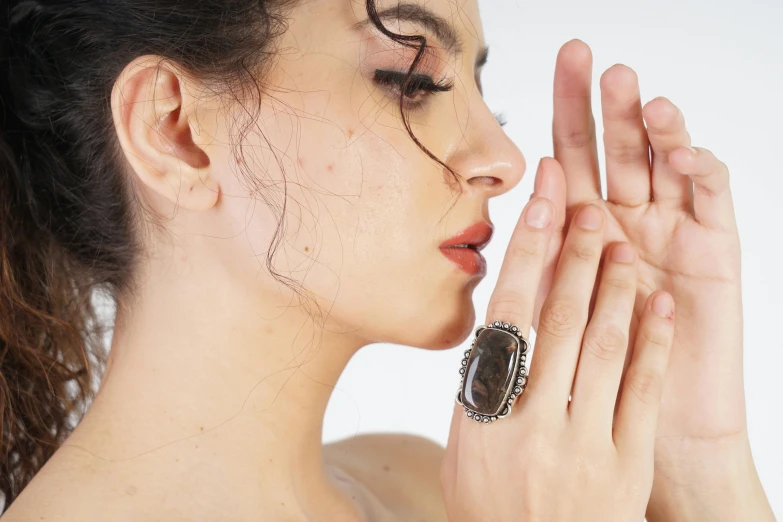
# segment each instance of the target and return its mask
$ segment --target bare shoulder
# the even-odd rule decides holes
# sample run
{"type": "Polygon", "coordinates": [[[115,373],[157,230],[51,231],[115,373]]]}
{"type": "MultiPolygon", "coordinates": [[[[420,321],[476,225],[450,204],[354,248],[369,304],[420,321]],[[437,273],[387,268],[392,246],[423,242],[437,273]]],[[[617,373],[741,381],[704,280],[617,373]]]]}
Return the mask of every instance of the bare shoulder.
{"type": "Polygon", "coordinates": [[[434,521],[445,520],[445,507],[440,486],[440,467],[445,449],[438,443],[425,437],[407,434],[378,433],[361,435],[337,441],[324,446],[324,453],[327,463],[339,467],[359,480],[376,494],[386,505],[407,507],[410,511],[407,516],[420,520],[434,521]]]}

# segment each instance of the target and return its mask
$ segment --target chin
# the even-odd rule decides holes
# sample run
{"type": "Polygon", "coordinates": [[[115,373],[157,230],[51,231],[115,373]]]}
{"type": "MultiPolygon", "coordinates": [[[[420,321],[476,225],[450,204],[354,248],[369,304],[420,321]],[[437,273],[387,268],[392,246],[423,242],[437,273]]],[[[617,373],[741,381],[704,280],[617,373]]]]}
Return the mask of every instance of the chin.
{"type": "Polygon", "coordinates": [[[423,342],[415,345],[419,347],[430,350],[443,350],[452,348],[460,345],[472,334],[476,326],[476,312],[472,300],[472,290],[475,285],[471,285],[465,292],[458,297],[454,297],[456,306],[448,309],[444,307],[441,311],[449,314],[439,317],[428,316],[432,318],[432,325],[437,327],[429,332],[429,337],[423,342]]]}

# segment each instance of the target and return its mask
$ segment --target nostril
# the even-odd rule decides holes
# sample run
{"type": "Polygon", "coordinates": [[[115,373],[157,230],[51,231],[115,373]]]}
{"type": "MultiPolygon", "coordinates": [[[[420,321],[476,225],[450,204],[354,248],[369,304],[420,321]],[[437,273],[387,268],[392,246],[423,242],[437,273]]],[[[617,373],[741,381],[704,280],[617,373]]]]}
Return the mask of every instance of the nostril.
{"type": "Polygon", "coordinates": [[[477,177],[472,177],[469,181],[471,184],[484,185],[492,187],[501,183],[503,181],[496,177],[492,176],[475,176],[477,177]]]}

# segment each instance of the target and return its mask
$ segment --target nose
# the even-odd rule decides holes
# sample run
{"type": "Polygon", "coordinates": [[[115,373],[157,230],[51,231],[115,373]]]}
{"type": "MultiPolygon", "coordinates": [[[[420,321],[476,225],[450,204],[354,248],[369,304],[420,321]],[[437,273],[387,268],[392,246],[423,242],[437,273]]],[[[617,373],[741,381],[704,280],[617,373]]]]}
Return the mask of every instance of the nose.
{"type": "Polygon", "coordinates": [[[473,97],[467,125],[463,125],[457,130],[459,142],[456,146],[448,164],[453,169],[461,176],[460,184],[464,192],[482,192],[486,198],[493,197],[505,193],[517,185],[525,172],[526,162],[522,152],[504,131],[482,97],[478,95],[473,97]]]}

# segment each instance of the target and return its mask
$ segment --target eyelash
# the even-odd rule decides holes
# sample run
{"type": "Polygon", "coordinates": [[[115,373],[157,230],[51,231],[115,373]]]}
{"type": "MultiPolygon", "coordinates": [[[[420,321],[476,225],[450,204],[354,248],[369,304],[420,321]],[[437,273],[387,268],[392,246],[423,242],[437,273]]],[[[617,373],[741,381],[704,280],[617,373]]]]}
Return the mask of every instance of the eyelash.
{"type": "MultiPolygon", "coordinates": [[[[435,82],[431,76],[419,73],[414,73],[411,77],[410,81],[407,86],[404,98],[404,102],[408,108],[413,109],[420,108],[424,102],[422,99],[417,100],[412,97],[420,91],[425,96],[433,93],[450,91],[454,87],[452,83],[445,80],[435,82]]],[[[404,86],[407,73],[403,72],[375,69],[374,82],[387,88],[391,88],[398,96],[404,86]]]]}
{"type": "MultiPolygon", "coordinates": [[[[419,73],[414,73],[411,78],[406,90],[405,97],[405,102],[408,107],[412,109],[420,108],[423,104],[423,100],[415,100],[411,97],[418,92],[422,92],[425,96],[433,93],[450,91],[453,87],[453,83],[443,80],[435,82],[431,76],[419,73]]],[[[393,88],[398,95],[404,86],[407,73],[403,72],[376,69],[374,76],[375,83],[387,87],[393,88]]],[[[495,113],[494,115],[500,126],[503,126],[507,123],[502,113],[495,113]]]]}

